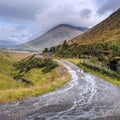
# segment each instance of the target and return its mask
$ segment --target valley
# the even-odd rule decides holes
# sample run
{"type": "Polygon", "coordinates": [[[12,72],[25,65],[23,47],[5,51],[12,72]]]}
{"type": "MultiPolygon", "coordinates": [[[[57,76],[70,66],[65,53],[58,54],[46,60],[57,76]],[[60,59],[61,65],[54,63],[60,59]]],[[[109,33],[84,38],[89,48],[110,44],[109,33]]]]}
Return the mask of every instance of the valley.
{"type": "MultiPolygon", "coordinates": [[[[0,50],[0,120],[119,120],[120,118],[120,53],[120,8],[117,10],[102,22],[89,29],[85,27],[77,27],[67,24],[61,24],[51,29],[37,38],[23,44],[16,46],[0,50]]],[[[88,9],[87,12],[91,12],[88,9]]]]}

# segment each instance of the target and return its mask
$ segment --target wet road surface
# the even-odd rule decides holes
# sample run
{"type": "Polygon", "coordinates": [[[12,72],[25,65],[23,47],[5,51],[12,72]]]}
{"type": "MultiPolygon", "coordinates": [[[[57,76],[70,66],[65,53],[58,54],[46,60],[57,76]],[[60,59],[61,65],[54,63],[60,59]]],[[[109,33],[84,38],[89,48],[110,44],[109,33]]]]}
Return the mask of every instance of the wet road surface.
{"type": "Polygon", "coordinates": [[[71,75],[72,78],[70,82],[60,89],[38,97],[29,98],[29,99],[17,102],[7,104],[3,105],[0,105],[0,120],[92,120],[120,120],[120,89],[117,87],[89,73],[82,73],[80,69],[75,65],[67,61],[58,61],[65,66],[71,75]]]}

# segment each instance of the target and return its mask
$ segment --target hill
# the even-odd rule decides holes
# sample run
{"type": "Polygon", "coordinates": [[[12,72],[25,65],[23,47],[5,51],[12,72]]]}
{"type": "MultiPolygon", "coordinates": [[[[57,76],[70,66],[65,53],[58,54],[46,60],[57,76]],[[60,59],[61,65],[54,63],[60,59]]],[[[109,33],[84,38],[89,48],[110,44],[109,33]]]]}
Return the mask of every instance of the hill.
{"type": "Polygon", "coordinates": [[[120,43],[120,8],[115,12],[102,22],[90,29],[86,32],[81,35],[74,38],[69,42],[69,44],[78,43],[85,44],[89,44],[99,42],[105,42],[110,41],[114,42],[119,41],[120,43]]]}
{"type": "Polygon", "coordinates": [[[60,46],[54,47],[54,49],[52,48],[49,49],[49,52],[53,52],[54,56],[65,58],[77,58],[81,60],[80,66],[84,66],[85,67],[93,70],[99,72],[99,73],[109,77],[114,78],[118,80],[120,80],[120,9],[119,9],[102,22],[97,25],[81,35],[67,42],[66,41],[60,46]]]}
{"type": "Polygon", "coordinates": [[[59,45],[60,44],[65,40],[69,40],[81,34],[88,29],[86,28],[75,27],[70,25],[64,24],[60,24],[62,25],[59,25],[50,30],[41,36],[31,41],[21,45],[17,46],[11,49],[21,50],[32,51],[39,51],[44,49],[45,48],[49,48],[53,46],[59,45]]]}
{"type": "Polygon", "coordinates": [[[56,62],[49,58],[44,59],[40,59],[38,56],[40,55],[36,55],[28,56],[32,54],[23,53],[19,53],[19,57],[17,57],[18,55],[18,53],[9,51],[1,50],[0,51],[0,104],[17,100],[31,96],[37,96],[44,93],[55,90],[55,89],[60,87],[70,80],[70,76],[67,71],[63,66],[57,64],[56,62]]]}

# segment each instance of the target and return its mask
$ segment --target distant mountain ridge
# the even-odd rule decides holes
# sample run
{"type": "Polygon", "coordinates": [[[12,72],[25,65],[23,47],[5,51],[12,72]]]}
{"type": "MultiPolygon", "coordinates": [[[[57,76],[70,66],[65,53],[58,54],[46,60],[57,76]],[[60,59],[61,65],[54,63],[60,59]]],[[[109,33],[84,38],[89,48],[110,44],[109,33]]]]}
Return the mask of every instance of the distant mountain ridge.
{"type": "Polygon", "coordinates": [[[69,41],[69,44],[77,43],[84,44],[89,44],[99,42],[113,41],[112,42],[120,41],[120,8],[116,11],[106,19],[92,28],[87,31],[81,35],[78,36],[69,41]]]}
{"type": "Polygon", "coordinates": [[[81,31],[85,31],[89,29],[86,27],[80,27],[74,26],[67,24],[61,24],[57,26],[52,29],[55,29],[62,26],[67,27],[68,27],[80,30],[81,31]]]}
{"type": "Polygon", "coordinates": [[[0,40],[0,48],[6,48],[11,47],[17,45],[17,42],[15,42],[11,40],[7,39],[8,40],[0,40]]]}
{"type": "Polygon", "coordinates": [[[60,24],[62,25],[59,25],[53,28],[41,36],[31,41],[24,44],[13,47],[12,49],[20,50],[33,51],[40,51],[44,49],[45,48],[49,48],[53,46],[55,46],[60,44],[65,40],[69,40],[81,34],[89,28],[81,27],[75,27],[70,25],[64,24],[60,24]]]}

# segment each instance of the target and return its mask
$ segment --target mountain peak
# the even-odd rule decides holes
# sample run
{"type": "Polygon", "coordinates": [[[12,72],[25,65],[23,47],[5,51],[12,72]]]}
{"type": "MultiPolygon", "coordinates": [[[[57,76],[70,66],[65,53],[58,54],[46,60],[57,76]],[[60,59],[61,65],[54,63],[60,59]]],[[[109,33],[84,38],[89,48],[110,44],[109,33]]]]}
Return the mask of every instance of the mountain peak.
{"type": "Polygon", "coordinates": [[[55,29],[61,27],[65,27],[77,29],[83,31],[85,31],[89,29],[86,27],[79,27],[68,24],[60,24],[56,26],[52,29],[55,29]]]}
{"type": "Polygon", "coordinates": [[[64,40],[69,40],[81,34],[86,30],[87,30],[87,28],[81,27],[76,27],[71,25],[65,24],[61,24],[53,28],[41,36],[31,41],[21,45],[17,46],[14,48],[13,49],[21,50],[32,51],[40,51],[44,49],[45,48],[50,48],[50,47],[58,45],[63,43],[64,40]]]}

